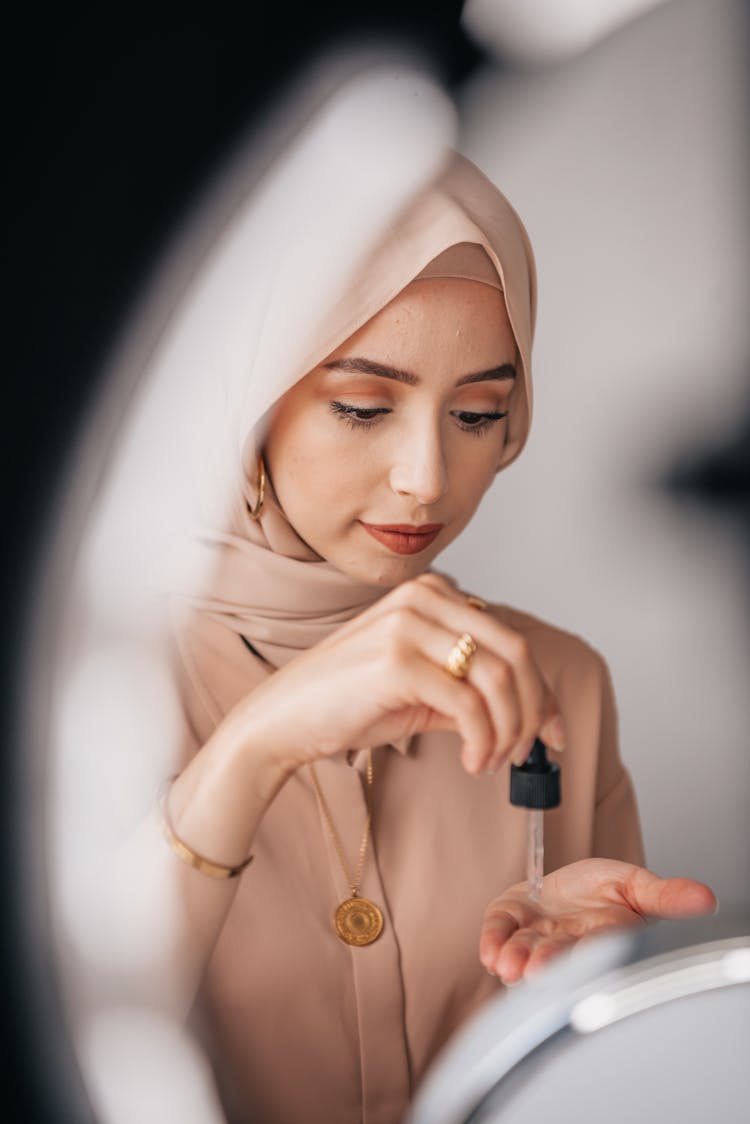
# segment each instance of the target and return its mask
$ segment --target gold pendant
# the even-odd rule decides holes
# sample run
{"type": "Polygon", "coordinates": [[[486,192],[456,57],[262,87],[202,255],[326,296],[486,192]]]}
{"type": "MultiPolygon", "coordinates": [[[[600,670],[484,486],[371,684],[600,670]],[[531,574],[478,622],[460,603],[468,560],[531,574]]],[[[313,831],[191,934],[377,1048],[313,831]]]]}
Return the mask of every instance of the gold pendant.
{"type": "Polygon", "coordinates": [[[373,902],[365,898],[353,896],[339,905],[334,914],[334,923],[337,934],[343,942],[353,946],[365,946],[374,942],[382,932],[384,922],[382,912],[373,902]]]}

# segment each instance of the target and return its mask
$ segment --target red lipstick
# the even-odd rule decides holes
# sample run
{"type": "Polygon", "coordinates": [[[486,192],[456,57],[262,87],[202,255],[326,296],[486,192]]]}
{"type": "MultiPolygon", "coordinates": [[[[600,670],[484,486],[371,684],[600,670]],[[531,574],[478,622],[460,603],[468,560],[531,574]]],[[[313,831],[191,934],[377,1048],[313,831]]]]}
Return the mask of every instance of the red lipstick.
{"type": "Polygon", "coordinates": [[[360,521],[362,526],[367,530],[370,535],[397,554],[413,554],[422,551],[434,541],[444,524],[434,523],[417,526],[404,524],[384,525],[374,525],[360,521]]]}

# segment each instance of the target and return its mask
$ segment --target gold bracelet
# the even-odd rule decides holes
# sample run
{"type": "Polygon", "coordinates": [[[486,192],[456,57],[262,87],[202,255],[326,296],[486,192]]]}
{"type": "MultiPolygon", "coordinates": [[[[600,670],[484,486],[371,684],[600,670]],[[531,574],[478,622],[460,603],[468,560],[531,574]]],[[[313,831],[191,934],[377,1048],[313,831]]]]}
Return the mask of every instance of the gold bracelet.
{"type": "Polygon", "coordinates": [[[237,866],[229,866],[217,863],[205,858],[193,850],[182,840],[176,835],[170,821],[168,809],[168,796],[172,785],[177,778],[177,774],[167,779],[161,787],[158,796],[158,806],[160,814],[160,827],[162,834],[174,853],[185,863],[198,871],[211,877],[222,879],[230,879],[238,876],[253,860],[252,854],[237,866]]]}

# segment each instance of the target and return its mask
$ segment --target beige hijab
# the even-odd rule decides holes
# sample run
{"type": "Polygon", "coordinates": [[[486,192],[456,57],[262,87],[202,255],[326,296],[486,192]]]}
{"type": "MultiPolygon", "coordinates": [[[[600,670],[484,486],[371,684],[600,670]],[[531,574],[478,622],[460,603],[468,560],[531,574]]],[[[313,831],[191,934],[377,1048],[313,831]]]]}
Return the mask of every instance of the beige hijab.
{"type": "MultiPolygon", "coordinates": [[[[257,501],[257,457],[273,405],[287,389],[318,364],[417,277],[448,276],[468,277],[501,288],[517,345],[519,376],[511,401],[506,444],[500,468],[517,458],[528,436],[531,411],[531,351],[536,301],[535,268],[527,234],[513,207],[495,186],[468,160],[453,152],[435,177],[388,222],[378,244],[364,252],[355,272],[350,259],[336,285],[329,276],[324,281],[336,298],[314,318],[295,316],[296,308],[285,301],[281,281],[272,280],[245,385],[222,399],[226,413],[223,448],[234,448],[235,470],[223,478],[226,525],[200,531],[197,547],[205,580],[200,591],[191,590],[187,599],[192,608],[242,635],[258,656],[258,678],[267,673],[263,660],[276,668],[326,636],[333,628],[362,611],[383,593],[383,589],[355,581],[318,556],[295,533],[268,484],[261,519],[252,520],[247,509],[257,501]]],[[[313,291],[317,274],[334,268],[334,262],[300,260],[293,246],[286,261],[284,247],[277,278],[293,273],[293,292],[300,294],[300,270],[313,291]]]]}

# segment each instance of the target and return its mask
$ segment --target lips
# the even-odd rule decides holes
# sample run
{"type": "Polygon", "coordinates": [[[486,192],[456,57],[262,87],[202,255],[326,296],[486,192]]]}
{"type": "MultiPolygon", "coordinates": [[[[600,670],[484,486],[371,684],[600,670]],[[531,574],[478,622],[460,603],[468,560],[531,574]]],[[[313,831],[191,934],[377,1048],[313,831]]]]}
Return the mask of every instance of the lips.
{"type": "Polygon", "coordinates": [[[444,525],[440,524],[426,524],[419,526],[402,524],[388,525],[374,525],[362,522],[362,526],[371,536],[397,554],[415,554],[427,548],[435,539],[444,525]]]}

